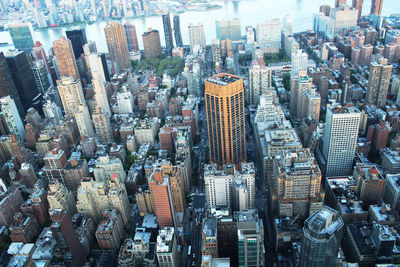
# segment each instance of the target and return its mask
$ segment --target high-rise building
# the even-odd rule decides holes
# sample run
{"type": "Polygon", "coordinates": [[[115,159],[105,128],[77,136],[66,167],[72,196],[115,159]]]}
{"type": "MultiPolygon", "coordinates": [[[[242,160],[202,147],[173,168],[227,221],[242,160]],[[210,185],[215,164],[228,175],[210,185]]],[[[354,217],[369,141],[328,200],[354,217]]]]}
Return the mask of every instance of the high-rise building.
{"type": "Polygon", "coordinates": [[[220,165],[230,163],[237,164],[246,161],[245,116],[244,105],[244,97],[243,80],[238,76],[224,73],[220,73],[210,78],[205,81],[205,102],[206,106],[210,156],[210,162],[219,164],[220,165]]]}
{"type": "Polygon", "coordinates": [[[123,25],[114,21],[110,21],[104,29],[106,38],[107,45],[111,60],[117,63],[120,69],[129,69],[131,66],[127,40],[125,31],[123,25]]]}
{"type": "Polygon", "coordinates": [[[123,165],[121,161],[118,157],[111,157],[111,159],[108,155],[104,155],[104,156],[97,157],[99,158],[95,161],[95,165],[93,169],[93,173],[95,178],[97,182],[103,182],[105,183],[110,180],[111,176],[115,174],[116,174],[119,182],[123,184],[125,184],[126,180],[126,173],[123,167],[123,165]]]}
{"type": "Polygon", "coordinates": [[[349,175],[351,175],[353,168],[353,163],[358,136],[361,113],[357,108],[351,105],[342,106],[334,105],[329,105],[327,111],[325,129],[323,140],[323,155],[326,161],[326,177],[349,175]]]}
{"type": "Polygon", "coordinates": [[[62,118],[62,112],[60,108],[56,103],[49,100],[48,100],[44,103],[43,108],[43,110],[45,118],[46,118],[53,122],[54,125],[57,125],[58,123],[62,118]]]}
{"type": "Polygon", "coordinates": [[[113,135],[111,126],[109,116],[106,112],[99,107],[96,107],[95,111],[92,114],[92,119],[97,137],[101,143],[105,144],[114,142],[113,141],[113,135]]]}
{"type": "Polygon", "coordinates": [[[203,24],[199,23],[198,25],[189,24],[188,28],[189,34],[190,50],[193,54],[195,46],[199,46],[202,50],[203,49],[206,47],[206,41],[205,37],[204,28],[203,24]]]}
{"type": "Polygon", "coordinates": [[[174,227],[165,227],[160,229],[157,238],[156,253],[159,265],[165,267],[167,266],[172,267],[176,267],[180,266],[180,259],[177,247],[178,247],[178,242],[176,233],[174,227]]]}
{"type": "Polygon", "coordinates": [[[306,73],[308,72],[304,70],[299,72],[298,76],[293,76],[291,84],[290,105],[290,110],[291,114],[297,118],[299,121],[303,118],[302,114],[303,108],[303,96],[307,91],[311,90],[312,84],[312,78],[306,73]]]}
{"type": "Polygon", "coordinates": [[[129,52],[135,52],[139,51],[138,39],[137,38],[136,27],[128,22],[127,21],[124,25],[125,32],[128,45],[128,48],[129,52]]]}
{"type": "Polygon", "coordinates": [[[50,211],[54,209],[62,209],[68,212],[68,214],[75,214],[76,212],[76,208],[75,199],[73,193],[70,191],[62,184],[57,180],[53,180],[49,182],[49,190],[47,195],[47,199],[49,204],[49,209],[50,211]]]}
{"type": "Polygon", "coordinates": [[[341,6],[342,5],[346,5],[347,1],[348,0],[335,0],[335,8],[337,8],[341,6]]]}
{"type": "Polygon", "coordinates": [[[60,39],[53,42],[53,48],[56,59],[59,72],[60,76],[68,76],[74,79],[78,79],[80,78],[74,52],[71,41],[62,36],[60,39]]]}
{"type": "Polygon", "coordinates": [[[352,0],[352,8],[357,9],[358,11],[358,20],[360,19],[362,12],[363,0],[352,0]]]}
{"type": "Polygon", "coordinates": [[[264,230],[263,223],[254,209],[252,210],[236,212],[233,214],[237,224],[238,251],[239,266],[255,266],[260,267],[265,266],[264,257],[264,230]]]}
{"type": "Polygon", "coordinates": [[[255,41],[255,29],[251,26],[247,26],[246,29],[246,43],[249,44],[253,44],[255,41]]]}
{"type": "Polygon", "coordinates": [[[107,81],[109,82],[110,81],[110,77],[107,64],[106,58],[104,53],[91,53],[85,57],[88,59],[88,66],[89,66],[92,77],[93,78],[98,75],[99,75],[103,82],[107,81]],[[95,75],[95,72],[97,72],[97,75],[95,75]]]}
{"type": "Polygon", "coordinates": [[[83,266],[85,259],[85,255],[80,242],[77,234],[73,226],[72,221],[71,215],[66,210],[60,209],[53,209],[50,214],[52,220],[51,229],[53,236],[57,243],[58,251],[62,253],[62,260],[64,260],[67,265],[79,266],[83,266]]]}
{"type": "Polygon", "coordinates": [[[89,111],[86,105],[80,105],[74,115],[79,131],[79,132],[81,136],[90,137],[94,137],[95,133],[93,127],[90,117],[89,111]]]}
{"type": "Polygon", "coordinates": [[[257,32],[257,42],[259,43],[260,47],[270,52],[278,52],[281,47],[281,31],[282,29],[281,24],[279,19],[276,19],[268,21],[258,24],[256,34],[257,32]]]}
{"type": "Polygon", "coordinates": [[[24,118],[26,113],[21,101],[18,91],[15,84],[5,57],[4,56],[3,52],[0,52],[0,97],[4,97],[9,95],[14,101],[16,105],[21,118],[24,118]]]}
{"type": "Polygon", "coordinates": [[[162,15],[163,26],[165,39],[165,40],[167,56],[172,56],[173,43],[172,26],[171,28],[170,14],[169,13],[162,15]]]}
{"type": "Polygon", "coordinates": [[[28,54],[30,53],[34,44],[32,37],[31,29],[31,25],[28,23],[21,23],[17,22],[15,23],[9,24],[7,27],[9,32],[15,48],[28,54]]]}
{"type": "Polygon", "coordinates": [[[124,236],[124,223],[121,215],[119,211],[115,209],[106,209],[103,213],[102,218],[97,228],[96,233],[96,238],[100,248],[103,249],[110,249],[114,251],[118,251],[122,240],[124,236]]]}
{"type": "Polygon", "coordinates": [[[38,110],[41,110],[42,106],[42,96],[39,91],[35,82],[34,76],[32,72],[25,52],[13,50],[6,53],[6,59],[10,72],[19,95],[23,106],[26,112],[29,108],[34,107],[38,110]]]}
{"type": "Polygon", "coordinates": [[[371,9],[370,14],[382,15],[381,14],[384,0],[372,0],[371,5],[371,9]]]}
{"type": "Polygon", "coordinates": [[[309,149],[302,149],[295,151],[283,151],[281,155],[275,157],[274,164],[274,172],[272,182],[273,192],[278,195],[271,197],[278,202],[280,202],[273,207],[278,207],[279,211],[273,211],[280,216],[284,216],[293,217],[298,216],[304,219],[323,206],[323,194],[321,188],[321,172],[313,155],[309,149]]]}
{"type": "Polygon", "coordinates": [[[205,165],[204,178],[207,206],[209,209],[219,207],[224,207],[236,210],[243,210],[255,208],[255,169],[253,163],[241,163],[241,171],[235,169],[233,165],[223,165],[223,170],[217,170],[217,165],[205,165]]]}
{"type": "Polygon", "coordinates": [[[174,212],[171,193],[171,189],[168,177],[163,177],[160,169],[156,169],[151,175],[148,179],[148,183],[150,188],[151,193],[153,197],[155,211],[160,227],[173,227],[175,223],[174,222],[174,212]]]}
{"type": "Polygon", "coordinates": [[[33,61],[31,69],[37,86],[39,91],[41,94],[45,94],[48,90],[50,88],[51,84],[48,73],[45,66],[44,61],[40,59],[38,60],[33,61]]]}
{"type": "Polygon", "coordinates": [[[66,33],[67,38],[70,40],[73,48],[74,54],[76,59],[80,57],[80,55],[84,53],[83,49],[83,45],[87,43],[87,39],[85,29],[83,28],[81,29],[67,30],[66,33]]]}
{"type": "Polygon", "coordinates": [[[296,50],[298,51],[292,53],[291,56],[291,77],[294,77],[298,75],[300,71],[302,71],[307,70],[308,66],[308,54],[300,49],[296,50]]]}
{"type": "Polygon", "coordinates": [[[370,62],[370,71],[368,85],[366,95],[366,102],[374,104],[381,108],[382,108],[386,105],[386,101],[389,87],[392,69],[392,65],[388,63],[388,59],[383,58],[376,62],[370,62]]]}
{"type": "Polygon", "coordinates": [[[272,84],[272,68],[266,67],[264,61],[253,61],[251,67],[249,71],[249,90],[248,99],[250,104],[254,105],[258,105],[260,99],[260,95],[265,94],[266,90],[270,88],[272,84]]]}
{"type": "Polygon", "coordinates": [[[174,15],[173,18],[173,24],[175,40],[177,47],[183,47],[183,43],[182,39],[180,23],[180,16],[178,15],[174,15]]]}
{"type": "Polygon", "coordinates": [[[105,82],[100,75],[100,73],[96,72],[92,72],[93,79],[92,82],[94,90],[94,95],[97,107],[99,107],[105,112],[109,119],[110,115],[111,117],[111,112],[107,96],[107,93],[105,87],[105,82]]]}
{"type": "Polygon", "coordinates": [[[357,26],[358,14],[358,10],[350,7],[346,5],[342,5],[339,7],[331,9],[330,14],[330,18],[334,19],[335,25],[335,33],[341,33],[346,29],[357,26]]]}
{"type": "Polygon", "coordinates": [[[17,136],[19,140],[23,141],[25,137],[25,129],[17,108],[13,99],[8,95],[0,98],[0,114],[4,116],[5,122],[8,128],[8,132],[17,136]]]}
{"type": "Polygon", "coordinates": [[[97,182],[89,177],[83,178],[77,192],[77,208],[78,212],[89,216],[96,222],[99,222],[102,216],[103,211],[108,208],[117,209],[121,214],[125,226],[129,225],[131,214],[131,210],[128,197],[125,186],[124,184],[119,182],[117,175],[112,175],[110,179],[106,182],[97,182]]]}
{"type": "Polygon", "coordinates": [[[303,95],[302,114],[302,118],[303,120],[309,118],[314,121],[319,122],[319,118],[321,106],[321,97],[316,88],[317,87],[312,87],[310,90],[306,91],[303,95]]]}
{"type": "Polygon", "coordinates": [[[43,46],[39,41],[36,41],[32,49],[32,51],[31,53],[34,59],[37,60],[43,60],[43,62],[46,68],[48,74],[52,73],[51,72],[47,57],[43,46]]]}
{"type": "Polygon", "coordinates": [[[161,55],[161,49],[160,36],[158,31],[150,28],[147,31],[142,34],[145,58],[153,58],[157,57],[161,55]]]}
{"type": "Polygon", "coordinates": [[[305,221],[303,229],[303,237],[300,256],[300,266],[314,267],[327,266],[333,266],[337,265],[338,257],[338,252],[341,244],[341,240],[344,227],[343,220],[337,211],[327,206],[325,206],[313,214],[305,221]]]}
{"type": "Polygon", "coordinates": [[[241,27],[240,20],[236,18],[231,18],[233,19],[216,20],[216,35],[218,39],[222,40],[229,39],[232,41],[237,41],[241,40],[241,27]]]}
{"type": "Polygon", "coordinates": [[[80,80],[69,77],[62,77],[58,82],[57,86],[64,110],[65,114],[70,116],[74,116],[75,112],[78,111],[78,107],[82,105],[86,105],[85,98],[83,93],[82,86],[80,80]]]}

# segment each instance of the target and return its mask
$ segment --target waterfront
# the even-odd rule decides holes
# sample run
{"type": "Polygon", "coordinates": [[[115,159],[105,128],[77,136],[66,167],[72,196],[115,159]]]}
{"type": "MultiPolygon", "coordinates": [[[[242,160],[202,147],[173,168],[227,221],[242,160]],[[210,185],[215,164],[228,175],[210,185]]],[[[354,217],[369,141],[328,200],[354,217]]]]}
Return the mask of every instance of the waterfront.
{"type": "MultiPolygon", "coordinates": [[[[190,23],[196,24],[200,22],[204,25],[207,43],[211,43],[212,39],[216,37],[215,20],[226,18],[239,18],[241,22],[242,34],[244,34],[246,26],[251,25],[255,27],[258,23],[271,19],[278,18],[282,19],[284,15],[289,14],[294,19],[294,31],[302,31],[312,28],[312,18],[313,14],[319,11],[319,5],[328,4],[334,6],[334,0],[281,0],[279,5],[275,4],[276,0],[244,0],[240,1],[216,1],[215,4],[221,5],[222,8],[203,11],[190,11],[180,14],[181,22],[181,29],[184,45],[189,43],[187,27],[190,23]]],[[[127,21],[136,26],[140,49],[143,48],[141,35],[147,28],[151,27],[160,31],[161,42],[164,44],[162,21],[160,16],[151,16],[132,19],[124,19],[120,21],[124,22],[127,21]]],[[[101,21],[88,25],[81,25],[86,28],[87,39],[96,42],[98,51],[107,52],[107,47],[104,33],[105,21],[101,21]]],[[[66,28],[52,28],[33,32],[34,41],[38,40],[42,42],[46,50],[50,49],[53,41],[64,35],[66,28]]],[[[395,13],[400,13],[400,7],[399,0],[385,0],[384,3],[382,14],[386,16],[395,13]]],[[[0,38],[1,42],[5,42],[12,43],[11,39],[8,32],[0,32],[0,38]]],[[[363,14],[368,14],[371,4],[371,0],[364,0],[363,14]]],[[[5,51],[11,47],[1,46],[0,50],[5,51]]],[[[348,0],[349,4],[352,1],[348,0]]]]}

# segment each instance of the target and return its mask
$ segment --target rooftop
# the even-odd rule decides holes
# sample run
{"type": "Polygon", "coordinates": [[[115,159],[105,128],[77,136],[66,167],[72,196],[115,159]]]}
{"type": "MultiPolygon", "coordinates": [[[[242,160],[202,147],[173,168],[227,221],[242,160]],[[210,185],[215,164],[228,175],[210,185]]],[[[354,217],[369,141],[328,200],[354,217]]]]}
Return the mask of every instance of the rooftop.
{"type": "Polygon", "coordinates": [[[216,218],[208,218],[204,220],[203,225],[203,233],[204,233],[206,237],[215,237],[217,233],[217,222],[216,218]]]}
{"type": "Polygon", "coordinates": [[[223,86],[225,86],[231,83],[233,83],[241,79],[239,76],[237,76],[230,74],[225,73],[221,73],[207,79],[208,82],[223,86]]]}
{"type": "Polygon", "coordinates": [[[160,228],[157,238],[157,245],[156,249],[157,253],[164,253],[171,252],[173,244],[174,232],[174,228],[172,227],[165,227],[161,229],[160,228]]]}
{"type": "Polygon", "coordinates": [[[325,205],[324,207],[316,212],[307,219],[305,223],[304,228],[316,234],[323,235],[326,239],[325,235],[333,235],[339,228],[343,226],[343,221],[339,215],[338,211],[335,210],[325,205]]]}

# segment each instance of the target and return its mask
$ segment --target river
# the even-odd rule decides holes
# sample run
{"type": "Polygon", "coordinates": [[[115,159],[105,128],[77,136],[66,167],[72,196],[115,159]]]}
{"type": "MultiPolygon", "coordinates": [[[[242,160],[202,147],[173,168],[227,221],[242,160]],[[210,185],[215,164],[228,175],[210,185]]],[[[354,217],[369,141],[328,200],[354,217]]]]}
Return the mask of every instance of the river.
{"type": "MultiPolygon", "coordinates": [[[[282,19],[287,13],[294,19],[294,31],[302,31],[312,28],[312,21],[313,13],[319,12],[319,5],[328,4],[334,6],[335,0],[242,0],[240,1],[215,1],[215,3],[221,5],[222,8],[203,11],[190,11],[180,14],[181,26],[181,30],[184,44],[188,44],[189,40],[187,26],[191,23],[196,24],[201,22],[204,26],[207,43],[211,43],[212,39],[216,37],[215,20],[226,18],[239,18],[241,22],[242,32],[242,36],[245,32],[245,27],[251,25],[255,27],[258,23],[271,19],[278,18],[282,19]]],[[[147,28],[151,27],[160,31],[161,42],[164,44],[164,38],[161,16],[151,16],[132,19],[123,19],[122,22],[128,21],[136,26],[140,49],[143,49],[141,35],[147,28]]],[[[87,39],[96,42],[98,51],[107,52],[107,46],[105,40],[104,29],[106,22],[102,21],[87,25],[81,25],[86,28],[87,39]]],[[[33,32],[34,41],[39,40],[44,46],[46,51],[51,48],[53,41],[64,35],[66,28],[49,28],[51,29],[39,30],[33,32]]],[[[400,13],[400,7],[399,0],[384,0],[384,4],[382,14],[386,16],[395,13],[400,13]]],[[[0,41],[5,42],[12,43],[10,36],[8,32],[0,32],[0,41]]],[[[363,14],[368,14],[370,9],[371,0],[364,0],[363,14]]],[[[11,47],[2,46],[0,50],[5,51],[11,47]]],[[[349,4],[352,0],[347,0],[349,4]]]]}

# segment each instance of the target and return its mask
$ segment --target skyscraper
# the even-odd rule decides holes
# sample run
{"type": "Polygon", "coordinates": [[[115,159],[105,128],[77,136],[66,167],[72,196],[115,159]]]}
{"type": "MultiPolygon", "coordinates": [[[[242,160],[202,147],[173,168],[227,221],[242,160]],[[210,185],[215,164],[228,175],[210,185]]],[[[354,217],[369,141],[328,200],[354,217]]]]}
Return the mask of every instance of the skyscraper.
{"type": "Polygon", "coordinates": [[[206,47],[206,42],[204,30],[204,26],[200,23],[197,25],[190,24],[188,27],[189,33],[190,49],[193,54],[194,50],[193,50],[195,46],[199,46],[202,50],[203,49],[206,47]]]}
{"type": "Polygon", "coordinates": [[[240,20],[236,18],[235,18],[230,19],[218,20],[216,22],[216,35],[218,39],[222,40],[229,39],[232,41],[237,41],[241,40],[241,27],[240,20]]]}
{"type": "Polygon", "coordinates": [[[86,105],[80,105],[74,115],[79,131],[80,135],[86,137],[93,137],[96,135],[95,134],[92,123],[90,119],[89,111],[86,105]]]}
{"type": "Polygon", "coordinates": [[[303,102],[303,94],[310,90],[311,90],[312,84],[312,78],[307,73],[307,71],[299,71],[301,72],[297,76],[293,76],[291,84],[290,105],[290,110],[291,114],[299,120],[303,119],[302,118],[303,102]]]}
{"type": "Polygon", "coordinates": [[[390,83],[392,69],[392,65],[388,64],[388,59],[383,58],[376,62],[370,62],[370,71],[367,90],[366,95],[366,102],[374,104],[381,108],[383,108],[386,104],[387,95],[390,83]]]}
{"type": "Polygon", "coordinates": [[[80,105],[86,105],[81,83],[80,80],[73,79],[69,77],[64,77],[59,80],[57,85],[61,100],[63,105],[64,111],[66,115],[74,116],[75,113],[80,105]]]}
{"type": "Polygon", "coordinates": [[[73,78],[74,79],[80,79],[79,73],[76,62],[74,52],[71,41],[62,36],[60,39],[53,42],[53,48],[56,58],[60,76],[68,76],[73,78]]]}
{"type": "Polygon", "coordinates": [[[323,155],[326,161],[326,177],[349,175],[352,175],[353,163],[358,136],[361,113],[357,108],[351,105],[342,106],[336,105],[331,105],[327,107],[325,130],[323,141],[323,155]]]}
{"type": "Polygon", "coordinates": [[[31,53],[34,59],[37,60],[43,60],[43,63],[45,66],[48,74],[52,73],[51,72],[50,67],[48,63],[47,57],[43,46],[39,41],[36,41],[32,49],[32,51],[31,53]]]}
{"type": "Polygon", "coordinates": [[[129,69],[131,65],[130,60],[128,45],[124,28],[122,24],[112,21],[110,21],[104,29],[109,53],[110,55],[110,59],[116,62],[121,69],[129,69]]]}
{"type": "Polygon", "coordinates": [[[300,267],[309,267],[336,266],[338,259],[338,252],[341,242],[344,224],[342,219],[337,211],[325,205],[322,209],[317,211],[305,221],[303,229],[303,237],[300,256],[300,267]]]}
{"type": "Polygon", "coordinates": [[[178,47],[183,47],[183,43],[182,39],[180,23],[180,16],[178,15],[174,15],[173,19],[173,23],[174,33],[176,45],[178,47]]]}
{"type": "Polygon", "coordinates": [[[128,48],[129,52],[135,52],[139,51],[138,40],[137,38],[136,27],[128,22],[127,21],[124,25],[125,32],[128,45],[128,48]]]}
{"type": "Polygon", "coordinates": [[[99,75],[103,82],[106,81],[110,81],[110,77],[106,60],[105,54],[103,53],[92,53],[87,56],[89,68],[93,79],[94,77],[93,76],[97,76],[99,75]],[[97,75],[93,74],[97,71],[97,75]]]}
{"type": "Polygon", "coordinates": [[[71,215],[67,211],[60,209],[55,209],[51,211],[50,216],[52,220],[51,229],[58,248],[62,254],[62,260],[64,260],[67,265],[79,266],[83,266],[85,259],[84,251],[79,240],[72,223],[71,215]]]}
{"type": "Polygon", "coordinates": [[[278,52],[281,47],[281,28],[282,30],[281,24],[279,19],[275,19],[267,21],[266,21],[257,25],[257,31],[256,29],[257,37],[257,41],[259,44],[261,48],[267,49],[267,51],[272,52],[278,52]]]}
{"type": "Polygon", "coordinates": [[[208,135],[209,139],[210,161],[219,165],[231,163],[236,165],[246,160],[245,116],[244,103],[244,97],[243,81],[240,77],[224,73],[220,73],[210,78],[205,81],[205,102],[207,114],[208,135]]]}
{"type": "Polygon", "coordinates": [[[352,7],[358,10],[358,20],[360,19],[362,12],[363,0],[352,0],[352,7]]]}
{"type": "Polygon", "coordinates": [[[6,56],[6,60],[10,71],[14,81],[14,83],[18,92],[23,106],[26,112],[30,107],[35,107],[39,111],[42,107],[42,97],[35,82],[34,76],[32,72],[25,52],[21,51],[12,50],[7,52],[6,56]]]}
{"type": "Polygon", "coordinates": [[[271,182],[273,188],[272,192],[276,193],[276,196],[272,196],[272,199],[278,202],[274,207],[278,207],[278,211],[273,211],[280,216],[286,216],[293,217],[298,216],[303,219],[314,213],[315,211],[323,206],[323,196],[321,188],[321,179],[322,175],[314,156],[309,149],[300,149],[296,151],[283,151],[280,155],[275,157],[274,162],[274,171],[273,178],[271,182]]]}
{"type": "Polygon", "coordinates": [[[97,72],[93,72],[93,78],[92,82],[94,89],[96,105],[102,109],[107,115],[109,118],[111,115],[111,113],[108,100],[107,95],[105,88],[105,81],[101,78],[97,72]]]}
{"type": "Polygon", "coordinates": [[[15,48],[28,54],[30,53],[34,44],[32,37],[31,28],[30,30],[31,25],[28,23],[21,23],[17,22],[15,23],[9,24],[7,27],[9,31],[12,40],[15,48]]]}
{"type": "Polygon", "coordinates": [[[300,71],[302,71],[307,70],[308,66],[308,54],[304,52],[300,49],[299,48],[296,52],[292,52],[291,59],[291,77],[294,77],[298,75],[300,71]]]}
{"type": "Polygon", "coordinates": [[[249,103],[253,105],[257,105],[260,101],[260,97],[264,92],[271,87],[272,75],[272,69],[268,67],[265,67],[265,63],[262,61],[253,61],[251,67],[249,71],[249,92],[248,97],[249,103]]]}
{"type": "Polygon", "coordinates": [[[374,14],[381,15],[384,0],[372,0],[371,5],[371,10],[370,14],[374,14]]]}
{"type": "Polygon", "coordinates": [[[169,13],[162,15],[163,26],[165,39],[165,40],[167,56],[172,56],[173,42],[172,30],[170,18],[170,14],[169,13]]]}
{"type": "Polygon", "coordinates": [[[158,31],[151,28],[150,27],[147,31],[142,34],[145,58],[147,59],[149,58],[153,58],[157,57],[161,55],[161,49],[160,36],[158,31]]]}
{"type": "Polygon", "coordinates": [[[41,94],[45,94],[47,92],[51,85],[49,80],[48,73],[45,66],[44,61],[40,59],[38,60],[33,61],[32,65],[33,65],[31,69],[37,86],[39,91],[41,94]]]}
{"type": "Polygon", "coordinates": [[[341,6],[341,5],[345,5],[347,2],[347,0],[335,0],[335,8],[337,8],[341,6]]]}
{"type": "Polygon", "coordinates": [[[0,97],[4,97],[9,95],[14,100],[21,118],[24,118],[26,113],[17,89],[15,84],[5,57],[4,56],[3,52],[0,52],[0,97]]]}
{"type": "Polygon", "coordinates": [[[0,114],[3,115],[8,128],[8,130],[11,134],[15,134],[19,139],[19,140],[23,141],[25,137],[25,129],[20,116],[18,112],[18,110],[13,99],[8,95],[1,98],[0,99],[0,114]]]}
{"type": "Polygon", "coordinates": [[[83,28],[81,29],[67,30],[66,33],[67,38],[70,40],[73,48],[74,54],[76,59],[80,57],[80,55],[84,53],[83,49],[83,45],[87,43],[87,39],[85,29],[83,28]]]}
{"type": "Polygon", "coordinates": [[[113,142],[113,137],[109,116],[106,112],[99,107],[96,107],[95,111],[92,114],[92,119],[97,137],[102,144],[107,144],[113,142]]]}

